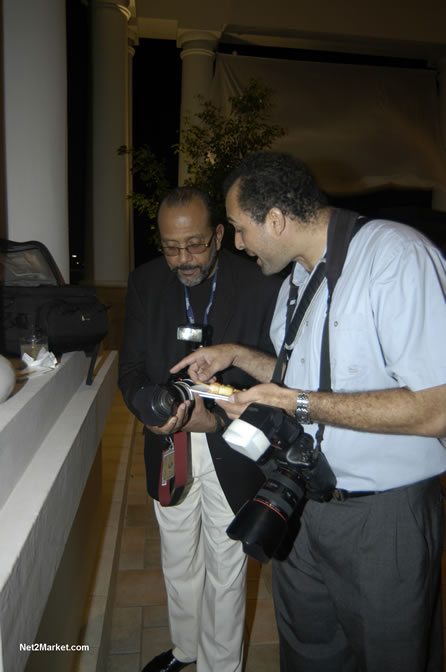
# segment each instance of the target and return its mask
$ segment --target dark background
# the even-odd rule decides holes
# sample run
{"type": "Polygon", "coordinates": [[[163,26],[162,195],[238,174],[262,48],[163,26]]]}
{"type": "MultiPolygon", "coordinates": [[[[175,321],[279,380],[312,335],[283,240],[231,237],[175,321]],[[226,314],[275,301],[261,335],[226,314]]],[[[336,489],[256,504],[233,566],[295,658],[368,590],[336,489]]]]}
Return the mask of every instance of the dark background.
{"type": "MultiPolygon", "coordinates": [[[[181,66],[180,51],[173,40],[159,40],[141,39],[135,49],[133,60],[133,147],[147,144],[158,157],[166,162],[171,185],[177,184],[177,157],[171,147],[178,141],[181,88],[181,66]]],[[[70,254],[79,254],[80,264],[73,268],[72,276],[82,278],[81,270],[85,253],[85,241],[88,235],[89,207],[88,198],[89,188],[88,148],[90,143],[89,128],[90,72],[89,39],[89,9],[79,0],[67,0],[68,105],[70,254]]],[[[405,222],[422,230],[445,251],[446,214],[431,210],[432,194],[430,190],[386,189],[362,194],[329,196],[332,204],[356,210],[368,216],[383,216],[405,222]]],[[[223,43],[219,45],[219,52],[231,53],[235,49],[241,55],[333,62],[399,67],[427,68],[429,64],[420,60],[393,59],[346,54],[299,50],[261,48],[223,43]]],[[[135,264],[139,265],[156,253],[147,242],[147,220],[134,214],[135,264]]]]}
{"type": "MultiPolygon", "coordinates": [[[[141,39],[133,57],[133,146],[136,147],[147,144],[158,158],[166,163],[167,175],[172,186],[176,186],[178,179],[178,157],[171,147],[179,141],[181,90],[181,66],[180,51],[173,40],[155,40],[141,39]]],[[[134,212],[135,266],[158,254],[148,238],[148,219],[134,212]]],[[[134,190],[139,191],[138,180],[134,179],[134,190]]]]}

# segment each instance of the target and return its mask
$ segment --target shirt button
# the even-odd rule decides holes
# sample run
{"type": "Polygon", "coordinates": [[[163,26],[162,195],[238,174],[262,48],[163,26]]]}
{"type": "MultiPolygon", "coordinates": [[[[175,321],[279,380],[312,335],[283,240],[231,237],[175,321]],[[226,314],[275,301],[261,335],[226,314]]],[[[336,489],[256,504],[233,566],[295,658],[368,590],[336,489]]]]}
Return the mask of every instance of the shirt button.
{"type": "Polygon", "coordinates": [[[305,363],[305,359],[303,358],[301,358],[301,363],[304,364],[305,363]]]}
{"type": "Polygon", "coordinates": [[[338,325],[338,321],[334,321],[334,326],[337,327],[338,325]]]}

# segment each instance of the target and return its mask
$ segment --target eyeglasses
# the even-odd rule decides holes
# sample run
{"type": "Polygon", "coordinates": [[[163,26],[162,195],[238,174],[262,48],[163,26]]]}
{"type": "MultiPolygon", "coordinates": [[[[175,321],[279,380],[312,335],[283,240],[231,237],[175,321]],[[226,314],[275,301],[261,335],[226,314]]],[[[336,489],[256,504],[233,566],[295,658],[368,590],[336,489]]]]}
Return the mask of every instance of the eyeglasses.
{"type": "Polygon", "coordinates": [[[216,232],[213,232],[211,237],[207,243],[194,243],[187,245],[183,247],[173,246],[161,246],[160,249],[166,256],[175,256],[179,255],[181,250],[186,250],[191,255],[203,253],[210,246],[216,232]]]}

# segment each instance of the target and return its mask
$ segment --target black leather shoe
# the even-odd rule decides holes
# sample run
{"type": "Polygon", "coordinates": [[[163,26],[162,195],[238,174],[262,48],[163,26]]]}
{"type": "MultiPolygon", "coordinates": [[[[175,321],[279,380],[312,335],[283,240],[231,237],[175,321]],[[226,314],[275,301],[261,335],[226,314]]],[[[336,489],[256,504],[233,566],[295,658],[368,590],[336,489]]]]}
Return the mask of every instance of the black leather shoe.
{"type": "Polygon", "coordinates": [[[185,663],[178,660],[173,656],[172,650],[168,650],[155,657],[143,668],[142,672],[177,672],[192,663],[185,663]]]}

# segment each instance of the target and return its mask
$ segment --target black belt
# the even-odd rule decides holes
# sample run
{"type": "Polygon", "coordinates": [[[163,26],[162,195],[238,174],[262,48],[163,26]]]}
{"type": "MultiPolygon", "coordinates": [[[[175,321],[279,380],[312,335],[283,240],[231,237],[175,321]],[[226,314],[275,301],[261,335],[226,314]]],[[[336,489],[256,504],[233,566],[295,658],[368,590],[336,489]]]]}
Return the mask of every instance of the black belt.
{"type": "Polygon", "coordinates": [[[348,499],[353,498],[364,497],[372,495],[380,494],[380,491],[349,491],[341,489],[336,488],[333,493],[333,498],[338,501],[344,501],[348,499]]]}
{"type": "Polygon", "coordinates": [[[387,489],[380,491],[349,491],[342,489],[336,488],[333,492],[332,498],[336,500],[341,502],[351,498],[358,498],[398,491],[413,486],[425,483],[426,484],[438,480],[438,476],[437,476],[426,479],[410,484],[387,489]]]}

